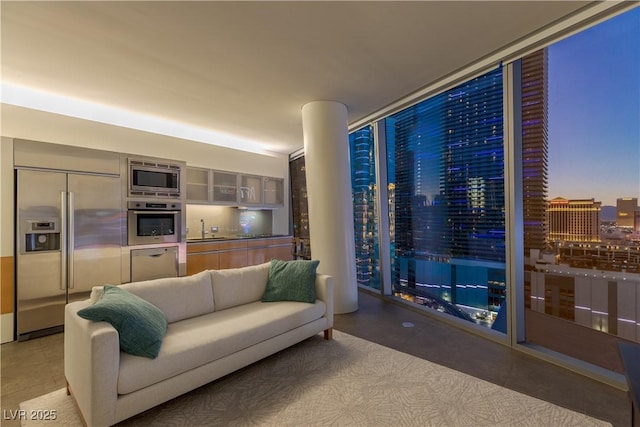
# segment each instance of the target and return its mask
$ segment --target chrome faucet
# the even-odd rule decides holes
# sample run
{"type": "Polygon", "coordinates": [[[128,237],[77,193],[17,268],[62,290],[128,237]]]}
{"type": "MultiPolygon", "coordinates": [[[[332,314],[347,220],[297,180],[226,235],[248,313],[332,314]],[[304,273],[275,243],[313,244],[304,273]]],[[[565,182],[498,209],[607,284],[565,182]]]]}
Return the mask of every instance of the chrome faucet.
{"type": "Polygon", "coordinates": [[[201,235],[202,239],[204,239],[206,234],[204,219],[200,219],[201,225],[201,235]]]}

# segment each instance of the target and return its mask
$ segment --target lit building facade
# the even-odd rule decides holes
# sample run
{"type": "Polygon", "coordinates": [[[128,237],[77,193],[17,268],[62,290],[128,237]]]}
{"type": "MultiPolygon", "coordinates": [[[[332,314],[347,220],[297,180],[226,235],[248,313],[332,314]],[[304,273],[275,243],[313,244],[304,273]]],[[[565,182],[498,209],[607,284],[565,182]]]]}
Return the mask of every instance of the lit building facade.
{"type": "Polygon", "coordinates": [[[638,198],[618,198],[616,201],[616,225],[619,227],[629,228],[633,229],[635,226],[635,214],[638,209],[638,198]]]}
{"type": "Polygon", "coordinates": [[[408,108],[385,119],[388,183],[393,190],[389,195],[390,215],[393,219],[392,252],[392,279],[394,292],[415,302],[455,316],[489,325],[506,298],[505,273],[504,161],[502,69],[497,69],[408,108]]]}
{"type": "Polygon", "coordinates": [[[377,229],[376,204],[375,152],[373,130],[371,125],[349,134],[351,169],[352,194],[353,200],[356,273],[358,285],[368,286],[380,290],[379,257],[379,249],[377,229]]]}
{"type": "Polygon", "coordinates": [[[446,113],[444,121],[445,135],[441,149],[443,154],[442,203],[445,207],[447,220],[444,230],[445,252],[455,257],[470,258],[505,262],[504,173],[504,159],[502,115],[502,73],[492,72],[479,79],[474,79],[448,93],[444,106],[446,113]]]}
{"type": "Polygon", "coordinates": [[[295,247],[294,254],[296,258],[311,259],[311,246],[309,228],[309,224],[308,205],[306,183],[306,169],[304,156],[300,156],[290,160],[289,168],[291,183],[291,203],[293,232],[295,243],[295,247]]]}
{"type": "Polygon", "coordinates": [[[546,244],[547,224],[548,158],[548,58],[546,47],[525,57],[521,61],[522,124],[523,187],[524,244],[525,256],[529,255],[531,249],[544,249],[546,244]]]}
{"type": "Polygon", "coordinates": [[[600,218],[601,202],[597,202],[592,199],[580,199],[572,200],[561,198],[556,198],[549,201],[547,210],[549,229],[549,239],[552,244],[559,241],[596,242],[600,241],[600,218]]]}
{"type": "Polygon", "coordinates": [[[640,338],[640,327],[637,323],[638,315],[635,302],[639,296],[637,292],[638,282],[633,274],[625,273],[614,274],[575,268],[565,265],[545,265],[530,273],[532,289],[531,309],[568,320],[586,327],[613,334],[636,341],[640,338]]]}
{"type": "Polygon", "coordinates": [[[616,243],[606,243],[562,242],[557,249],[558,253],[558,263],[568,265],[575,268],[583,268],[602,271],[623,272],[640,273],[640,243],[636,243],[624,240],[616,243]]]}

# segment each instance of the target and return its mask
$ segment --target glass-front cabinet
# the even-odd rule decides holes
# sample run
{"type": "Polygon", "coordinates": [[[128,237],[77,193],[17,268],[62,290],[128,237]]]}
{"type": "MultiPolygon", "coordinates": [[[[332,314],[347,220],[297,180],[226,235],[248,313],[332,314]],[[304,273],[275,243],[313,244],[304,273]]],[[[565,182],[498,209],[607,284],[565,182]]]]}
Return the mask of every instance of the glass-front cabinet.
{"type": "Polygon", "coordinates": [[[187,199],[189,203],[209,203],[210,174],[210,170],[201,168],[187,167],[187,199]]]}
{"type": "Polygon", "coordinates": [[[266,205],[283,205],[284,201],[284,180],[280,178],[263,177],[263,203],[266,205]]]}
{"type": "Polygon", "coordinates": [[[239,203],[244,204],[259,205],[263,203],[262,198],[262,191],[263,177],[251,175],[240,175],[239,203]]]}
{"type": "Polygon", "coordinates": [[[238,203],[238,175],[234,173],[218,171],[212,171],[212,202],[215,204],[234,204],[238,203]]]}
{"type": "Polygon", "coordinates": [[[280,178],[243,174],[233,172],[213,170],[195,167],[187,167],[187,202],[197,204],[207,204],[236,206],[241,205],[274,207],[284,205],[284,179],[280,178]]]}

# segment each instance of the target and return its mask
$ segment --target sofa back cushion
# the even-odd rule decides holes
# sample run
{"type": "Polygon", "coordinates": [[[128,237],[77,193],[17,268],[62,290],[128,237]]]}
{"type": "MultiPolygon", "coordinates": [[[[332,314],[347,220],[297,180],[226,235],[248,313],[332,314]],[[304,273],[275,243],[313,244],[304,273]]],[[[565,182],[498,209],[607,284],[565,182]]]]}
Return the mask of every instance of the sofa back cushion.
{"type": "Polygon", "coordinates": [[[260,300],[266,288],[269,274],[270,262],[258,265],[240,268],[220,270],[209,270],[211,277],[215,310],[219,310],[260,300]]]}
{"type": "Polygon", "coordinates": [[[209,313],[214,311],[214,303],[211,282],[211,275],[205,271],[194,275],[176,278],[164,278],[125,284],[120,287],[146,300],[163,311],[169,323],[209,313]]]}

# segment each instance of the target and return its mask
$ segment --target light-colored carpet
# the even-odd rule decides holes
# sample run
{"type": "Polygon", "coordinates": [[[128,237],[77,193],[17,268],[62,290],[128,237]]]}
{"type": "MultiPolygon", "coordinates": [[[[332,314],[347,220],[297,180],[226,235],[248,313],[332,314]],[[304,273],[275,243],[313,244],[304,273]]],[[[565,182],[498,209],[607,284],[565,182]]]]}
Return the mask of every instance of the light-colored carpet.
{"type": "MultiPolygon", "coordinates": [[[[394,426],[611,426],[605,422],[493,384],[424,360],[334,330],[334,340],[326,341],[319,335],[257,363],[123,422],[122,426],[394,426]]],[[[63,389],[20,404],[28,414],[33,410],[56,410],[57,420],[45,422],[24,421],[22,426],[47,425],[80,425],[73,403],[63,389]]]]}

